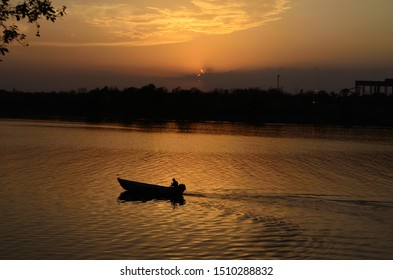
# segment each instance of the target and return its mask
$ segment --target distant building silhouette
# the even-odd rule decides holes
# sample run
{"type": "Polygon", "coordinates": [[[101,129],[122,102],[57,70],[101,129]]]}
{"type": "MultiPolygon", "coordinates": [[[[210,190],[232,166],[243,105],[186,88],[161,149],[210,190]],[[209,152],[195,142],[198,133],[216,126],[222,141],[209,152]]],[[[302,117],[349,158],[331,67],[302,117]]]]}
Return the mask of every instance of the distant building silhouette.
{"type": "Polygon", "coordinates": [[[393,79],[386,79],[383,81],[356,81],[355,86],[356,93],[361,95],[366,94],[374,94],[383,93],[387,95],[390,94],[388,93],[393,94],[393,79]]]}

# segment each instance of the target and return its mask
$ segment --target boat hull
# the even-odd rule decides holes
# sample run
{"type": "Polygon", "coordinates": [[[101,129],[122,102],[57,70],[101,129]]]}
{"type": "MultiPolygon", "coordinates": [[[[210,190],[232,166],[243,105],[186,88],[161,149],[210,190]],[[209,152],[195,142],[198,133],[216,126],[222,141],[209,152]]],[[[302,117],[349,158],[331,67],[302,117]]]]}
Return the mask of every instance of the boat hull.
{"type": "Polygon", "coordinates": [[[184,191],[185,190],[177,189],[172,187],[168,187],[150,184],[132,181],[127,180],[119,178],[117,179],[122,188],[126,190],[127,192],[138,195],[142,195],[160,197],[169,197],[167,198],[182,196],[184,191]]]}

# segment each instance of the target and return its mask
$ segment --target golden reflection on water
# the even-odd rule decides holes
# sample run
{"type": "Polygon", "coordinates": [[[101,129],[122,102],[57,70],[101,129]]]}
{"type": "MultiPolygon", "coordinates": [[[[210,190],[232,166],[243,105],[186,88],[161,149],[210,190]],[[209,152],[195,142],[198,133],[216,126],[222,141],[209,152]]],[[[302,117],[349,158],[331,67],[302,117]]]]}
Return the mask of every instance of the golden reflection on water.
{"type": "Polygon", "coordinates": [[[237,259],[378,258],[392,258],[393,245],[391,219],[393,215],[392,163],[393,147],[391,130],[379,131],[370,130],[314,129],[307,127],[246,127],[235,124],[153,124],[148,127],[139,126],[97,125],[47,122],[0,122],[1,179],[4,185],[0,188],[1,228],[0,239],[3,243],[0,258],[78,259],[237,259]],[[116,181],[116,177],[168,186],[173,176],[188,186],[183,201],[122,197],[123,190],[116,181]]]}

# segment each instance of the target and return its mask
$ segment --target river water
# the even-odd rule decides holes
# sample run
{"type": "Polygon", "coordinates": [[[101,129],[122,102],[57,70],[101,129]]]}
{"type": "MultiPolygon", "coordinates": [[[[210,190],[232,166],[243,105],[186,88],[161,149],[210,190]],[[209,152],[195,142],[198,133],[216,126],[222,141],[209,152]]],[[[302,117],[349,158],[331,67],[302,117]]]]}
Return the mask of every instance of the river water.
{"type": "Polygon", "coordinates": [[[91,124],[70,122],[1,120],[0,128],[0,259],[393,259],[393,128],[378,128],[277,125],[258,126],[224,123],[170,123],[91,124]],[[155,184],[169,185],[173,177],[187,186],[183,201],[121,199],[122,188],[117,182],[116,177],[155,184]]]}

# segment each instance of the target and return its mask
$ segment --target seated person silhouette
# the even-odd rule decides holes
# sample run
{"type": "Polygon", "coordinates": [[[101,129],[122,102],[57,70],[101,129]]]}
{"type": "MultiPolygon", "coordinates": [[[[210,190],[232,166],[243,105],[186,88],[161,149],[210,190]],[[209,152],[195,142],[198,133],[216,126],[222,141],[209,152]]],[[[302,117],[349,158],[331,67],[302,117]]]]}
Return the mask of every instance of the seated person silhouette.
{"type": "Polygon", "coordinates": [[[179,185],[176,179],[174,177],[172,180],[171,187],[176,188],[178,188],[179,185]]]}

